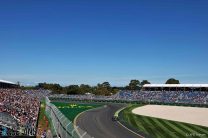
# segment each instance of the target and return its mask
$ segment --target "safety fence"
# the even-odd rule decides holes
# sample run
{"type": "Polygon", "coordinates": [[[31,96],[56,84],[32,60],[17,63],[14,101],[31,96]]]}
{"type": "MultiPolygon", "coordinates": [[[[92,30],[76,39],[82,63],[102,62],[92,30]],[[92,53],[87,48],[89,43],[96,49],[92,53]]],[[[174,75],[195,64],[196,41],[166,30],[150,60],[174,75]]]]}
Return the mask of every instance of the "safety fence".
{"type": "Polygon", "coordinates": [[[93,138],[79,127],[74,125],[71,121],[62,114],[56,106],[52,104],[48,98],[47,96],[46,99],[46,114],[49,119],[51,126],[51,132],[53,136],[51,137],[56,138],[56,137],[67,138],[93,138]]]}

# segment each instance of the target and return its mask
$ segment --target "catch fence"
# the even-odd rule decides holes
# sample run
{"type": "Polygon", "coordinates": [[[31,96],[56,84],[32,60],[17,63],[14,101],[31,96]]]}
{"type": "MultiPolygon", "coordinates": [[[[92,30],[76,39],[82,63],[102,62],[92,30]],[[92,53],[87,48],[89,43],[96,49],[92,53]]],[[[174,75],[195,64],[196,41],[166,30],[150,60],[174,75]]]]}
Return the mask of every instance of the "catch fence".
{"type": "Polygon", "coordinates": [[[54,138],[58,137],[65,138],[92,138],[89,134],[77,126],[74,125],[72,121],[71,121],[62,114],[60,110],[53,104],[52,104],[48,98],[47,96],[46,99],[46,114],[49,119],[51,125],[51,129],[52,137],[54,138]]]}

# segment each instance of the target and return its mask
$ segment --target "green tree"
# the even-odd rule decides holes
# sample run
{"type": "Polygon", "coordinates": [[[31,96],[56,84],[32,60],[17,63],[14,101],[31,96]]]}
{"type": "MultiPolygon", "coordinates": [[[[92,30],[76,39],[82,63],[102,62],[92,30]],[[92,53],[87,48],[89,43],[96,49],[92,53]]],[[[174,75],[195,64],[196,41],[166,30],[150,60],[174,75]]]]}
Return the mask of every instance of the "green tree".
{"type": "Polygon", "coordinates": [[[78,85],[70,85],[65,88],[67,94],[80,94],[80,89],[78,85]]]}
{"type": "Polygon", "coordinates": [[[111,95],[112,91],[112,90],[111,86],[109,82],[105,82],[101,84],[98,84],[95,90],[95,94],[98,95],[107,95],[105,96],[111,95]]]}
{"type": "Polygon", "coordinates": [[[111,94],[115,94],[119,92],[117,91],[121,90],[117,87],[112,87],[111,94]]]}
{"type": "Polygon", "coordinates": [[[79,88],[80,90],[80,94],[91,93],[92,93],[92,89],[89,85],[81,84],[79,88]]]}
{"type": "Polygon", "coordinates": [[[144,80],[141,82],[141,86],[145,85],[146,84],[151,84],[148,80],[144,80]]]}
{"type": "Polygon", "coordinates": [[[103,84],[102,82],[102,86],[106,88],[110,88],[111,86],[109,82],[104,82],[103,84]]]}
{"type": "Polygon", "coordinates": [[[53,93],[62,93],[63,91],[63,87],[58,84],[50,84],[44,83],[40,83],[34,88],[39,89],[47,89],[53,91],[53,93]]]}
{"type": "Polygon", "coordinates": [[[140,87],[140,81],[138,80],[131,80],[129,84],[126,88],[130,90],[138,90],[140,87]]]}
{"type": "Polygon", "coordinates": [[[180,84],[180,81],[173,78],[171,78],[167,80],[166,83],[167,84],[180,84]]]}

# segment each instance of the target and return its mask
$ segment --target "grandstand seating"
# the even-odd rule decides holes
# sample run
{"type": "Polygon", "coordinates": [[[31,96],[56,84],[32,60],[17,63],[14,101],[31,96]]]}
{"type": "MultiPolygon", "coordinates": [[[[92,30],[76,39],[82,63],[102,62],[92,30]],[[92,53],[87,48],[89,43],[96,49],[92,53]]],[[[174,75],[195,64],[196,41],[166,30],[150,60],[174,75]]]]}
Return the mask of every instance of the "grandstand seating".
{"type": "Polygon", "coordinates": [[[146,101],[156,102],[173,103],[179,103],[196,104],[207,104],[208,100],[208,92],[194,91],[120,91],[118,96],[117,99],[122,100],[129,100],[146,101]]]}
{"type": "Polygon", "coordinates": [[[117,100],[136,101],[143,101],[154,102],[171,103],[175,103],[194,104],[207,104],[208,102],[208,92],[196,91],[133,91],[123,90],[118,93],[114,95],[110,96],[104,96],[86,95],[63,95],[65,94],[59,95],[51,95],[50,98],[66,98],[70,99],[89,100],[117,100]]]}

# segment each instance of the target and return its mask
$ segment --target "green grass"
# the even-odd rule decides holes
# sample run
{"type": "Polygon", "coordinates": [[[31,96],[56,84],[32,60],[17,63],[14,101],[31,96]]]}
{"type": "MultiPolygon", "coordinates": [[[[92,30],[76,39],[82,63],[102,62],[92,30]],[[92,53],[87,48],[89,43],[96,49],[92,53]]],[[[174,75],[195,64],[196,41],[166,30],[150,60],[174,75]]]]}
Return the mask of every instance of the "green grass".
{"type": "Polygon", "coordinates": [[[51,128],[50,119],[49,121],[45,113],[45,111],[46,105],[45,100],[42,100],[41,103],[40,112],[39,110],[38,125],[38,132],[36,137],[39,138],[41,137],[40,133],[41,134],[43,130],[47,130],[51,128]],[[47,121],[48,123],[49,124],[46,123],[47,121]]]}
{"type": "Polygon", "coordinates": [[[43,101],[42,100],[40,109],[39,113],[38,124],[42,122],[45,111],[45,101],[43,101]]]}
{"type": "Polygon", "coordinates": [[[206,127],[190,124],[180,122],[172,121],[156,118],[138,115],[133,114],[132,111],[135,108],[144,105],[130,105],[130,106],[123,110],[120,114],[120,121],[125,124],[131,128],[137,129],[137,131],[142,132],[152,137],[159,138],[177,138],[200,137],[204,137],[202,138],[208,137],[208,128],[206,127]]]}
{"type": "Polygon", "coordinates": [[[42,127],[51,127],[49,126],[51,125],[47,126],[46,125],[45,121],[49,120],[47,119],[45,114],[45,110],[46,104],[44,99],[42,102],[41,100],[41,105],[39,113],[38,121],[38,125],[42,125],[42,127]],[[44,118],[45,115],[45,120],[44,118]]]}
{"type": "Polygon", "coordinates": [[[104,105],[102,104],[80,104],[70,103],[56,102],[51,103],[53,104],[67,117],[70,121],[74,121],[75,117],[80,113],[90,109],[96,108],[104,105]]]}

